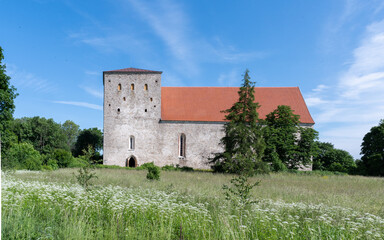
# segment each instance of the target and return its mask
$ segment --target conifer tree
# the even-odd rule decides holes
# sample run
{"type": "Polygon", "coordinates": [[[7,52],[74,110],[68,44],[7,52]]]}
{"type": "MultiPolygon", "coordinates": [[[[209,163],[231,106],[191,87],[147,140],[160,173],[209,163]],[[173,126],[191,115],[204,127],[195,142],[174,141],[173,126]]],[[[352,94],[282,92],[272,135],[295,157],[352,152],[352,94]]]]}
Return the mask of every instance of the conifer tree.
{"type": "Polygon", "coordinates": [[[238,92],[239,97],[238,101],[231,108],[224,111],[223,112],[228,114],[224,117],[228,121],[224,126],[225,136],[220,140],[224,148],[224,152],[220,153],[216,153],[214,158],[209,161],[214,164],[212,167],[215,172],[223,172],[239,174],[252,175],[258,172],[267,172],[268,168],[266,164],[261,161],[265,147],[265,143],[263,139],[261,127],[257,110],[261,106],[255,101],[254,92],[254,87],[255,83],[250,81],[249,70],[247,69],[244,74],[243,83],[238,92]]]}

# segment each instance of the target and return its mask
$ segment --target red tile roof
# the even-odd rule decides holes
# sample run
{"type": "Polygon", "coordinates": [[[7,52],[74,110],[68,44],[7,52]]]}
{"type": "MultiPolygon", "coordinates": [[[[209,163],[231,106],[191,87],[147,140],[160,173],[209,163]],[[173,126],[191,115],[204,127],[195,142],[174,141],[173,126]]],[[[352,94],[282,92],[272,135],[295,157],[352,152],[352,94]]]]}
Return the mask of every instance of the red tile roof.
{"type": "MultiPolygon", "coordinates": [[[[171,121],[199,121],[220,122],[224,121],[225,113],[219,112],[230,108],[238,99],[239,87],[162,87],[161,91],[161,119],[171,121]]],[[[294,113],[300,115],[300,123],[315,124],[308,110],[304,100],[298,87],[255,87],[255,99],[261,106],[258,111],[260,118],[265,118],[266,115],[276,109],[278,105],[289,105],[294,111],[294,113]]]]}
{"type": "Polygon", "coordinates": [[[107,71],[103,71],[106,73],[157,73],[161,74],[163,72],[159,71],[155,71],[142,69],[134,68],[126,68],[122,69],[107,71]]]}

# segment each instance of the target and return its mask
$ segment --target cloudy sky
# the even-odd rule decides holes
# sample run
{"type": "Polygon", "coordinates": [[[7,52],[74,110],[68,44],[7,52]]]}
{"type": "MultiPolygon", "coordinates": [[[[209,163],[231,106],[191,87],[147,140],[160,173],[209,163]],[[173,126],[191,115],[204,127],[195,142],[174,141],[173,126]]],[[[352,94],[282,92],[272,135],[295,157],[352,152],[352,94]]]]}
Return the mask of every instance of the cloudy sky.
{"type": "Polygon", "coordinates": [[[333,143],[336,147],[349,151],[355,158],[359,158],[360,146],[363,136],[384,117],[384,0],[332,0],[310,1],[300,0],[254,1],[204,1],[200,0],[188,1],[164,0],[152,1],[130,0],[82,0],[0,0],[0,45],[4,50],[7,72],[20,95],[16,99],[15,117],[43,116],[62,123],[69,118],[84,128],[97,127],[102,129],[103,123],[102,111],[103,97],[102,72],[129,67],[163,71],[162,86],[239,86],[245,69],[249,68],[252,80],[257,82],[257,86],[299,86],[316,123],[315,128],[320,134],[320,140],[333,143]]]}

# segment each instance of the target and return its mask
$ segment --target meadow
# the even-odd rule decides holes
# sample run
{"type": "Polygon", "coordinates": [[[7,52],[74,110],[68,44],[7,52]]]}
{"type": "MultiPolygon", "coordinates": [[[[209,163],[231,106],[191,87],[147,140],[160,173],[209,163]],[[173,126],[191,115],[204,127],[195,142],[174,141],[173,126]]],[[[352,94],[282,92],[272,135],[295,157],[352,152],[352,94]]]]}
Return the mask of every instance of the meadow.
{"type": "Polygon", "coordinates": [[[207,172],[192,172],[162,171],[160,181],[150,181],[145,178],[147,171],[116,169],[96,169],[98,178],[93,180],[94,187],[87,191],[78,185],[74,176],[76,169],[62,169],[55,171],[37,172],[21,171],[2,174],[2,238],[7,239],[384,239],[384,178],[326,175],[304,175],[288,173],[279,173],[267,175],[260,175],[250,179],[251,182],[260,181],[260,185],[255,187],[251,192],[256,203],[245,209],[240,209],[225,199],[222,186],[229,183],[233,175],[214,174],[207,172]]]}

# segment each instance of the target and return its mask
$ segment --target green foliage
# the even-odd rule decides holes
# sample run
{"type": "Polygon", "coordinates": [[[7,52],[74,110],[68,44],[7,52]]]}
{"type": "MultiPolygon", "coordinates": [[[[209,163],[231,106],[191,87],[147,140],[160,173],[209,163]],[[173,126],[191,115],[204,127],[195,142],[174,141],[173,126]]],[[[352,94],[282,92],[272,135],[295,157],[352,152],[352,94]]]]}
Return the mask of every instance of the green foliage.
{"type": "Polygon", "coordinates": [[[68,166],[68,168],[80,168],[88,165],[89,163],[80,156],[81,157],[75,158],[73,158],[71,162],[68,166]]]}
{"type": "Polygon", "coordinates": [[[223,184],[223,188],[226,199],[230,201],[237,206],[243,209],[244,208],[248,207],[252,204],[256,203],[256,201],[252,200],[251,190],[256,186],[260,184],[260,180],[253,183],[250,183],[248,177],[244,175],[239,175],[239,176],[232,178],[230,182],[231,182],[232,186],[224,185],[223,184]]]}
{"type": "Polygon", "coordinates": [[[77,139],[73,153],[75,157],[76,157],[82,154],[84,149],[87,149],[89,145],[90,147],[91,145],[94,150],[94,151],[92,159],[93,161],[98,163],[100,159],[99,151],[102,149],[103,145],[103,135],[102,131],[97,128],[88,128],[90,129],[85,129],[81,131],[77,139]]]}
{"type": "Polygon", "coordinates": [[[160,180],[160,167],[154,165],[153,161],[152,163],[147,165],[147,168],[148,172],[146,176],[147,179],[150,180],[160,180]]]}
{"type": "Polygon", "coordinates": [[[155,166],[153,162],[149,162],[151,163],[145,163],[133,169],[138,170],[147,170],[147,169],[152,167],[155,166]]]}
{"type": "Polygon", "coordinates": [[[384,119],[382,119],[378,126],[372,127],[368,133],[364,136],[363,141],[361,145],[361,154],[363,155],[361,159],[364,167],[362,167],[367,175],[378,176],[384,176],[384,119]]]}
{"type": "Polygon", "coordinates": [[[332,171],[342,172],[347,173],[352,173],[355,171],[356,165],[354,160],[352,156],[346,151],[334,148],[334,146],[330,143],[316,142],[318,150],[313,159],[313,170],[332,171]]]}
{"type": "Polygon", "coordinates": [[[40,170],[42,165],[42,158],[38,151],[35,150],[31,144],[27,143],[21,143],[19,144],[13,144],[9,150],[8,154],[7,154],[6,158],[2,159],[2,167],[4,168],[17,169],[40,170]]]}
{"type": "Polygon", "coordinates": [[[62,128],[66,137],[66,141],[67,147],[70,151],[73,151],[74,150],[76,141],[79,134],[80,133],[79,126],[72,121],[71,120],[67,120],[62,124],[62,128]]]}
{"type": "Polygon", "coordinates": [[[314,140],[318,138],[318,133],[311,128],[305,128],[299,127],[300,121],[299,122],[300,116],[293,113],[293,111],[290,106],[280,105],[275,110],[268,114],[263,122],[265,126],[263,130],[264,137],[267,144],[263,160],[271,163],[271,166],[274,171],[279,171],[287,169],[296,169],[301,165],[306,165],[311,163],[311,158],[314,154],[316,150],[316,146],[314,140]]]}
{"type": "Polygon", "coordinates": [[[178,168],[172,165],[166,165],[164,166],[160,169],[167,171],[174,171],[178,170],[178,168]]]}
{"type": "Polygon", "coordinates": [[[62,149],[69,150],[67,143],[66,136],[60,124],[55,122],[53,119],[48,119],[41,117],[37,117],[30,118],[26,117],[19,119],[14,120],[12,128],[17,137],[19,142],[26,142],[32,144],[36,150],[37,150],[42,154],[48,154],[53,152],[56,148],[62,149]]]}
{"type": "Polygon", "coordinates": [[[10,77],[6,73],[6,66],[2,62],[4,58],[3,50],[0,46],[0,137],[1,151],[0,155],[4,156],[9,149],[11,144],[15,142],[15,137],[10,129],[11,123],[13,119],[13,115],[15,108],[14,99],[17,97],[16,88],[10,84],[10,77]]]}
{"type": "Polygon", "coordinates": [[[238,101],[231,108],[224,111],[223,112],[228,114],[224,117],[228,121],[224,127],[225,136],[221,139],[221,143],[224,147],[224,152],[215,154],[215,157],[209,161],[213,164],[212,169],[216,172],[223,172],[239,174],[246,174],[250,175],[254,174],[258,171],[265,171],[269,168],[261,161],[265,147],[265,144],[262,135],[261,127],[257,110],[261,106],[255,102],[254,91],[254,84],[256,83],[250,81],[249,72],[247,69],[244,75],[242,87],[240,87],[238,101]]]}
{"type": "Polygon", "coordinates": [[[86,164],[82,167],[80,167],[78,171],[78,175],[75,175],[77,181],[84,189],[89,190],[90,186],[92,186],[91,180],[99,177],[97,177],[95,172],[94,171],[94,167],[92,167],[91,162],[92,157],[94,153],[94,148],[93,150],[92,146],[88,146],[87,150],[85,150],[84,148],[82,157],[87,164],[86,164]]]}
{"type": "Polygon", "coordinates": [[[44,154],[46,155],[42,155],[43,163],[42,168],[45,170],[56,170],[60,167],[59,166],[56,159],[52,158],[52,155],[50,154],[44,154]]]}
{"type": "Polygon", "coordinates": [[[57,163],[60,168],[65,168],[70,166],[73,160],[73,157],[71,153],[70,152],[63,149],[55,149],[52,154],[52,157],[57,163]]]}

